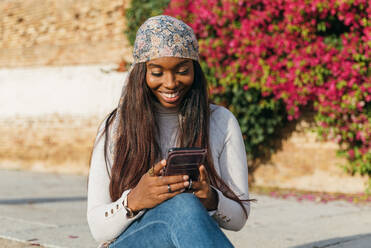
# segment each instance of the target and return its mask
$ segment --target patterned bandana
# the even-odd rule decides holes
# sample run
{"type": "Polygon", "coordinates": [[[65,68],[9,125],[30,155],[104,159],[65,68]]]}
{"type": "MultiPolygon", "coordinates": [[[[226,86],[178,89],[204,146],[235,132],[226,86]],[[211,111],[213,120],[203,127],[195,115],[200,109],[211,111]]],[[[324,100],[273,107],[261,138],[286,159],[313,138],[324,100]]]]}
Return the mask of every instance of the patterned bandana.
{"type": "Polygon", "coordinates": [[[198,51],[198,43],[192,28],[183,22],[170,16],[160,15],[148,19],[137,31],[133,54],[134,59],[134,63],[146,62],[156,58],[165,57],[175,57],[192,59],[197,61],[199,60],[198,51]]]}
{"type": "Polygon", "coordinates": [[[136,63],[145,62],[158,58],[165,57],[169,57],[188,58],[194,60],[199,61],[198,48],[198,43],[192,28],[180,20],[169,16],[159,15],[148,19],[138,30],[136,36],[133,53],[134,61],[129,72],[125,83],[123,89],[112,128],[110,128],[110,137],[108,145],[108,160],[111,166],[113,165],[115,149],[115,145],[119,137],[120,122],[121,116],[121,112],[123,101],[123,97],[126,84],[133,67],[136,63]]]}

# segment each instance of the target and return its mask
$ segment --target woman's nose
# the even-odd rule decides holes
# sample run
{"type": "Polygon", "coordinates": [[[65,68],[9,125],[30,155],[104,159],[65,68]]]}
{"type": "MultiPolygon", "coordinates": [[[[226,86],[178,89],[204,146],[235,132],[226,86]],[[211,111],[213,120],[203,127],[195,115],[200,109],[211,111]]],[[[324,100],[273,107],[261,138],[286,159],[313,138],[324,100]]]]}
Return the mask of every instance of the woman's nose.
{"type": "Polygon", "coordinates": [[[173,89],[176,88],[177,85],[176,80],[174,73],[168,72],[170,73],[166,73],[164,79],[163,86],[169,89],[173,89]]]}

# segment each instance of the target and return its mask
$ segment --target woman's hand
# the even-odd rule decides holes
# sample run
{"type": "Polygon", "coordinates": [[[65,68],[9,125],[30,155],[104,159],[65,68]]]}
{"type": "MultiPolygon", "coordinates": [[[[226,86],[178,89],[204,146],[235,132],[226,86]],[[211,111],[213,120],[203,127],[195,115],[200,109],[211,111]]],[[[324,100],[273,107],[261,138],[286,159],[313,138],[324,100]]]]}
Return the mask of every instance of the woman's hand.
{"type": "Polygon", "coordinates": [[[184,192],[185,188],[187,188],[189,184],[188,179],[189,179],[188,175],[164,176],[165,177],[160,176],[160,172],[166,165],[166,160],[162,160],[155,165],[153,170],[151,174],[147,173],[142,176],[137,186],[132,189],[128,195],[127,202],[129,208],[134,211],[139,211],[143,209],[153,208],[164,201],[171,198],[180,193],[184,192]]]}
{"type": "Polygon", "coordinates": [[[207,210],[215,210],[217,207],[218,203],[217,192],[213,189],[210,186],[208,177],[207,172],[203,164],[199,166],[200,177],[198,182],[192,182],[192,189],[194,190],[194,194],[198,197],[207,210]]]}

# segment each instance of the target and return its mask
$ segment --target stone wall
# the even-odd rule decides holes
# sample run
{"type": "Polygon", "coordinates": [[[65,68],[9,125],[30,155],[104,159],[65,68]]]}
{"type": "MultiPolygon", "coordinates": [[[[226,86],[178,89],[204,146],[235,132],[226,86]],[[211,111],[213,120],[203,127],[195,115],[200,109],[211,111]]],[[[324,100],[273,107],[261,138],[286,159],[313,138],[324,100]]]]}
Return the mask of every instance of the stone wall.
{"type": "Polygon", "coordinates": [[[40,117],[23,117],[0,119],[0,157],[0,168],[10,169],[65,173],[70,174],[82,174],[86,175],[88,173],[90,156],[99,124],[101,123],[102,119],[94,116],[88,117],[81,117],[53,114],[55,115],[44,115],[40,117]]]}
{"type": "Polygon", "coordinates": [[[320,141],[314,130],[313,113],[304,113],[303,117],[297,123],[289,125],[282,131],[285,137],[282,141],[281,147],[277,152],[273,154],[269,161],[260,165],[254,172],[254,185],[262,187],[285,188],[289,189],[291,188],[308,191],[317,191],[351,193],[355,193],[364,192],[367,186],[368,176],[362,177],[358,175],[352,176],[345,172],[343,167],[348,161],[335,155],[339,147],[336,143],[329,141],[320,141]]]}
{"type": "Polygon", "coordinates": [[[111,70],[111,66],[93,65],[80,65],[76,66],[0,69],[0,168],[13,169],[25,169],[29,170],[87,174],[88,172],[90,155],[99,124],[118,104],[126,73],[111,70]]]}
{"type": "Polygon", "coordinates": [[[130,60],[130,48],[123,32],[125,27],[124,9],[127,1],[123,0],[29,0],[25,1],[19,0],[2,0],[0,4],[0,67],[36,66],[45,65],[60,65],[110,63],[117,63],[123,58],[130,60]]]}

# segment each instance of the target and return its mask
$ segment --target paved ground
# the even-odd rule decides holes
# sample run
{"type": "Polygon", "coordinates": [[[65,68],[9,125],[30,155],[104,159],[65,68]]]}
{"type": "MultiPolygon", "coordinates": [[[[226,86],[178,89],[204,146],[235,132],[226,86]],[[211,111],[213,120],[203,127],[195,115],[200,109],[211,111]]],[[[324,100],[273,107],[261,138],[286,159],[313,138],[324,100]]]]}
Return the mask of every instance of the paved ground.
{"type": "MultiPolygon", "coordinates": [[[[19,248],[40,246],[47,247],[89,248],[98,246],[90,235],[85,216],[86,206],[86,177],[0,170],[0,247],[14,247],[19,248]]],[[[356,248],[371,247],[371,205],[355,205],[344,202],[319,203],[277,199],[259,195],[251,195],[258,199],[258,203],[253,204],[250,218],[247,225],[239,232],[225,232],[237,248],[250,247],[285,247],[304,248],[325,247],[338,248],[349,247],[356,248]]]]}
{"type": "Polygon", "coordinates": [[[42,248],[44,247],[38,244],[39,243],[24,242],[12,240],[0,238],[0,247],[3,248],[29,248],[37,246],[38,247],[42,248]]]}

